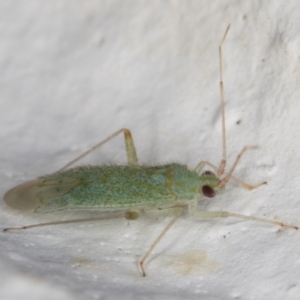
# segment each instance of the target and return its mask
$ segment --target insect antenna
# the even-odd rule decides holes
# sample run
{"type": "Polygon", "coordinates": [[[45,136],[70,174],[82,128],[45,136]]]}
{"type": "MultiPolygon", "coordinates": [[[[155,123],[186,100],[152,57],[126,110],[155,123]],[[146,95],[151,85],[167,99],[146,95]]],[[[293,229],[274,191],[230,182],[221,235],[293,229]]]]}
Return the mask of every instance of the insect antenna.
{"type": "Polygon", "coordinates": [[[220,82],[219,81],[220,89],[221,108],[222,124],[222,146],[223,150],[222,159],[219,167],[217,172],[217,176],[220,177],[224,172],[227,160],[226,145],[226,134],[225,113],[225,106],[224,91],[223,74],[223,70],[222,49],[222,45],[225,40],[225,39],[230,28],[230,23],[227,28],[219,46],[219,62],[220,82]]]}

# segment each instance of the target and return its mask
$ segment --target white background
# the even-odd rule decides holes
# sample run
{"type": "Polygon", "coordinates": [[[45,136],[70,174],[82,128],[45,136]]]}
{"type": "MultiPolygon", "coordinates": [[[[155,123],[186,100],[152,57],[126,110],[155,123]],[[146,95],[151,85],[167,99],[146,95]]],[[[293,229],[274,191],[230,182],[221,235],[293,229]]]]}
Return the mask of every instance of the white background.
{"type": "MultiPolygon", "coordinates": [[[[62,1],[9,1],[0,2],[0,87],[1,193],[22,182],[54,171],[123,126],[132,130],[141,163],[181,162],[192,168],[202,159],[218,164],[221,158],[221,133],[219,103],[218,45],[228,24],[232,26],[224,46],[224,72],[228,142],[229,166],[244,145],[259,145],[260,149],[246,153],[235,172],[236,176],[250,183],[267,181],[268,185],[250,192],[235,184],[229,184],[225,193],[215,198],[202,209],[223,210],[284,221],[299,226],[299,148],[300,16],[299,1],[123,1],[62,1]]],[[[137,221],[116,220],[38,228],[22,232],[0,233],[0,299],[6,299],[149,299],[263,299],[298,299],[300,292],[300,232],[255,222],[232,219],[196,220],[185,215],[170,230],[153,252],[146,264],[147,278],[142,278],[138,270],[138,261],[168,222],[170,218],[142,218],[137,221]]],[[[10,209],[0,202],[0,228],[70,218],[71,213],[25,214],[10,209]]],[[[123,140],[119,137],[81,163],[126,162],[123,140]]]]}

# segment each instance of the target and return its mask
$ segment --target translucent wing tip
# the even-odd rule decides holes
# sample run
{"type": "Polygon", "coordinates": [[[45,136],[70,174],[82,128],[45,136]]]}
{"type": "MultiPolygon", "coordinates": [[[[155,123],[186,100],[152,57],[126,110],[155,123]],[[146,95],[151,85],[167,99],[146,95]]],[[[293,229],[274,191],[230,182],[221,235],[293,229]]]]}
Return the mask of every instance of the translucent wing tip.
{"type": "Polygon", "coordinates": [[[4,202],[9,206],[15,209],[21,210],[24,211],[33,210],[40,205],[40,202],[37,196],[37,194],[40,182],[37,178],[36,180],[32,180],[16,186],[5,193],[3,197],[4,202]]]}

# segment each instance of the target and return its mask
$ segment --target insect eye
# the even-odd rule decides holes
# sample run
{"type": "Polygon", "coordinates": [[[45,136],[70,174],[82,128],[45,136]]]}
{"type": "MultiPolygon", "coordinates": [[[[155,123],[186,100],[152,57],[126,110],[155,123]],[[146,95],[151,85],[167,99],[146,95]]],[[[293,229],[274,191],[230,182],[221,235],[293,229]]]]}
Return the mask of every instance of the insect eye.
{"type": "Polygon", "coordinates": [[[214,197],[216,193],[214,189],[207,185],[206,185],[202,187],[202,191],[203,195],[209,198],[210,198],[214,197]]]}
{"type": "Polygon", "coordinates": [[[204,172],[203,171],[203,175],[216,175],[214,173],[208,170],[204,172]]]}

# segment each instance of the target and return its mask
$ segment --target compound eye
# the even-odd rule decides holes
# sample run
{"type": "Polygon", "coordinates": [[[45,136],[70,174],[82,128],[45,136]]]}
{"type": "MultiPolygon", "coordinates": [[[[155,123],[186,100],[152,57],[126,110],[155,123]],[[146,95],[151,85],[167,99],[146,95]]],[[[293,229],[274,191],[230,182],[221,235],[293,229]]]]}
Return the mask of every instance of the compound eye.
{"type": "Polygon", "coordinates": [[[209,186],[207,185],[206,185],[202,187],[202,191],[203,195],[209,198],[211,198],[215,196],[216,194],[215,190],[209,186]]]}
{"type": "Polygon", "coordinates": [[[214,176],[216,175],[212,172],[208,170],[204,172],[201,174],[206,175],[214,175],[214,176]]]}

